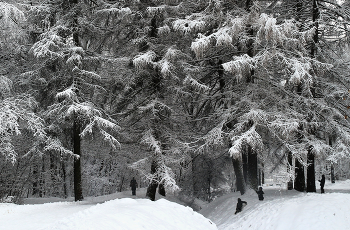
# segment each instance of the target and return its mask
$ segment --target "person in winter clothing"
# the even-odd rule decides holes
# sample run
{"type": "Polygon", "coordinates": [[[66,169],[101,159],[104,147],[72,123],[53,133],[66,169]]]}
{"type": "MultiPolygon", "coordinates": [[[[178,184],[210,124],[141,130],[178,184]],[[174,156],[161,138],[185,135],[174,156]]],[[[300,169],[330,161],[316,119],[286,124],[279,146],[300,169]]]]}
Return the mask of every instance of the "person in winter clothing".
{"type": "Polygon", "coordinates": [[[263,201],[264,199],[264,195],[263,197],[264,191],[263,193],[262,187],[259,187],[259,190],[257,192],[259,200],[263,201]]]}
{"type": "Polygon", "coordinates": [[[321,182],[320,183],[321,191],[321,193],[324,193],[325,177],[325,175],[322,175],[322,179],[317,181],[321,182]]]}
{"type": "Polygon", "coordinates": [[[246,201],[242,201],[239,197],[238,200],[236,207],[236,211],[235,214],[236,214],[242,211],[243,205],[244,203],[244,206],[248,204],[247,203],[246,201]]]}
{"type": "Polygon", "coordinates": [[[132,195],[136,195],[136,191],[137,183],[134,177],[133,177],[130,183],[130,186],[132,190],[132,195]]]}

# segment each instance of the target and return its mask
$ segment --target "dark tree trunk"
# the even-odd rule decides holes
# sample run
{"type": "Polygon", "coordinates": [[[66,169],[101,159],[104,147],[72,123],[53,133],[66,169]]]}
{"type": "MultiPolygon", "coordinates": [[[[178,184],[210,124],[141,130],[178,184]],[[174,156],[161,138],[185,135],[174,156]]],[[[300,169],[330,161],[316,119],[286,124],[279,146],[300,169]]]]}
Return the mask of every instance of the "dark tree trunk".
{"type": "Polygon", "coordinates": [[[163,196],[166,196],[165,188],[163,183],[160,183],[158,187],[158,193],[163,196]]]}
{"type": "Polygon", "coordinates": [[[307,165],[308,163],[307,172],[307,192],[316,192],[315,177],[315,162],[314,158],[315,158],[313,153],[312,152],[312,146],[310,146],[308,150],[307,159],[307,165]]]}
{"type": "Polygon", "coordinates": [[[41,170],[39,184],[39,197],[43,197],[44,195],[44,185],[45,187],[44,182],[45,184],[44,180],[44,176],[43,176],[45,173],[45,169],[44,164],[45,166],[44,162],[44,158],[42,158],[42,161],[41,170]]]}
{"type": "MultiPolygon", "coordinates": [[[[150,200],[155,201],[155,197],[157,188],[158,187],[158,183],[156,179],[152,179],[152,180],[147,189],[146,195],[150,200]]],[[[157,169],[157,162],[154,160],[153,159],[151,166],[151,174],[154,175],[156,173],[157,169]]]]}
{"type": "Polygon", "coordinates": [[[243,169],[242,160],[240,159],[236,159],[232,158],[232,161],[234,170],[236,177],[236,186],[238,192],[239,190],[242,196],[246,191],[246,187],[244,178],[243,173],[243,169]]]}
{"type": "MultiPolygon", "coordinates": [[[[335,183],[334,168],[334,166],[332,162],[331,163],[331,174],[330,172],[331,176],[331,183],[335,183]]],[[[332,146],[333,146],[333,141],[334,137],[333,136],[329,136],[329,145],[332,146]]]]}
{"type": "Polygon", "coordinates": [[[243,176],[245,184],[247,185],[248,179],[248,155],[246,151],[245,150],[242,154],[242,162],[243,176]]]}
{"type": "Polygon", "coordinates": [[[247,148],[248,158],[248,184],[247,182],[249,188],[256,190],[258,189],[258,166],[257,155],[252,149],[249,145],[247,148]]]}
{"type": "Polygon", "coordinates": [[[38,177],[38,166],[36,163],[33,168],[32,175],[33,175],[32,177],[33,179],[32,188],[33,186],[32,195],[35,196],[39,193],[38,182],[39,178],[38,177]]]}
{"type": "Polygon", "coordinates": [[[295,190],[302,192],[305,191],[305,182],[304,167],[299,161],[298,159],[295,159],[295,179],[294,186],[295,190]]]}
{"type": "Polygon", "coordinates": [[[313,13],[312,19],[314,23],[314,25],[316,29],[315,33],[313,37],[313,42],[311,48],[311,57],[314,58],[317,50],[317,44],[319,40],[318,34],[319,32],[318,20],[320,15],[318,5],[318,0],[313,0],[313,8],[312,15],[313,13]]]}
{"type": "Polygon", "coordinates": [[[78,122],[76,117],[74,115],[73,130],[73,150],[74,154],[78,155],[78,157],[74,157],[74,189],[75,201],[79,201],[83,200],[82,188],[81,175],[81,148],[80,129],[80,125],[78,122]]]}
{"type": "MultiPolygon", "coordinates": [[[[293,161],[292,152],[288,152],[288,167],[292,168],[293,164],[293,161]]],[[[293,181],[291,177],[290,182],[289,180],[287,187],[288,185],[288,190],[292,190],[293,188],[293,181]]],[[[290,170],[289,173],[291,173],[290,170]]]]}
{"type": "Polygon", "coordinates": [[[262,180],[262,184],[265,184],[264,179],[265,179],[264,176],[264,170],[262,170],[262,176],[261,174],[262,180]]]}
{"type": "Polygon", "coordinates": [[[66,171],[65,164],[62,160],[61,164],[63,181],[63,186],[64,198],[67,198],[68,196],[67,186],[66,177],[66,171]]]}

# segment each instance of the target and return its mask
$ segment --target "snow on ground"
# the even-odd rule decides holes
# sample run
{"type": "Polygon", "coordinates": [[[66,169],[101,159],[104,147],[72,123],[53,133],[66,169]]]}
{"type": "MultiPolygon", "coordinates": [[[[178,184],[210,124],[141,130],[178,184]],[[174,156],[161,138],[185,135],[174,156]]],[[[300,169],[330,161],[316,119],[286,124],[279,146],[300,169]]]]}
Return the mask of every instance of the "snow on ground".
{"type": "Polygon", "coordinates": [[[319,187],[316,193],[301,193],[294,190],[289,191],[275,186],[264,187],[265,197],[264,201],[259,201],[255,191],[250,191],[241,197],[239,193],[234,193],[228,194],[215,200],[200,211],[203,215],[215,222],[219,230],[302,230],[327,230],[331,229],[342,230],[350,230],[350,180],[341,182],[337,181],[334,185],[327,181],[325,185],[326,194],[320,194],[319,187]],[[249,203],[242,212],[235,215],[235,209],[238,197],[249,203]]]}
{"type": "MultiPolygon", "coordinates": [[[[42,203],[42,201],[58,201],[61,199],[55,198],[29,199],[25,199],[26,205],[4,204],[0,204],[0,229],[5,230],[106,230],[155,230],[153,229],[176,230],[180,229],[189,230],[213,230],[217,229],[215,224],[190,208],[158,197],[158,201],[154,202],[147,199],[138,199],[145,196],[145,189],[137,191],[138,197],[132,197],[129,191],[98,197],[89,197],[80,202],[60,202],[41,204],[32,204],[35,203],[42,203]]],[[[170,198],[176,200],[171,195],[170,198]]]]}
{"type": "Polygon", "coordinates": [[[204,206],[200,213],[195,212],[190,208],[177,203],[182,203],[170,193],[165,199],[158,195],[156,203],[145,199],[145,189],[139,189],[136,196],[131,196],[131,191],[127,191],[98,197],[87,197],[84,201],[74,202],[56,198],[32,198],[24,200],[25,205],[5,204],[0,204],[0,230],[7,230],[126,230],[208,230],[293,230],[350,230],[350,180],[342,181],[337,181],[334,185],[326,181],[325,194],[320,194],[319,187],[316,193],[301,193],[294,190],[289,191],[279,186],[264,186],[265,200],[259,201],[255,191],[248,191],[243,197],[237,192],[225,195],[204,206]],[[236,204],[239,197],[249,203],[240,214],[234,215],[236,204]]]}

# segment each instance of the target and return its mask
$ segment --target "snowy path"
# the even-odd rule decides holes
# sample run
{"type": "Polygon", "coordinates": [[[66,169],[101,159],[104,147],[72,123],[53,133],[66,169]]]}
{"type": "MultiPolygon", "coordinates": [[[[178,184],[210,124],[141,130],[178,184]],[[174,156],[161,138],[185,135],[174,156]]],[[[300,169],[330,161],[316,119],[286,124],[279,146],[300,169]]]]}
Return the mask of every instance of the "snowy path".
{"type": "Polygon", "coordinates": [[[333,229],[340,230],[350,230],[350,180],[343,183],[333,184],[326,184],[326,194],[314,193],[301,193],[294,191],[280,191],[276,189],[265,189],[265,201],[259,201],[256,194],[252,192],[243,196],[238,193],[233,193],[219,198],[200,211],[203,215],[215,222],[220,230],[246,230],[250,229],[255,230],[325,230],[333,229]],[[238,196],[249,203],[241,213],[234,215],[236,205],[238,196]]]}

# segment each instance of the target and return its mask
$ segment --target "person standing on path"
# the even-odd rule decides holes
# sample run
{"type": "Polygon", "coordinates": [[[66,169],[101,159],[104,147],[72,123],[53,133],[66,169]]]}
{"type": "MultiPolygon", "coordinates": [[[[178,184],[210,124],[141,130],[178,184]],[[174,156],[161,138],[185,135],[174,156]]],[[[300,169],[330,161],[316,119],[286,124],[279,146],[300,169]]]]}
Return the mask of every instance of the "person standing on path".
{"type": "Polygon", "coordinates": [[[322,175],[322,179],[317,181],[321,182],[320,183],[321,191],[321,193],[324,193],[325,177],[325,175],[322,175]]]}
{"type": "Polygon", "coordinates": [[[134,177],[133,177],[130,183],[130,186],[132,190],[132,195],[136,195],[136,193],[137,183],[134,177]]]}

